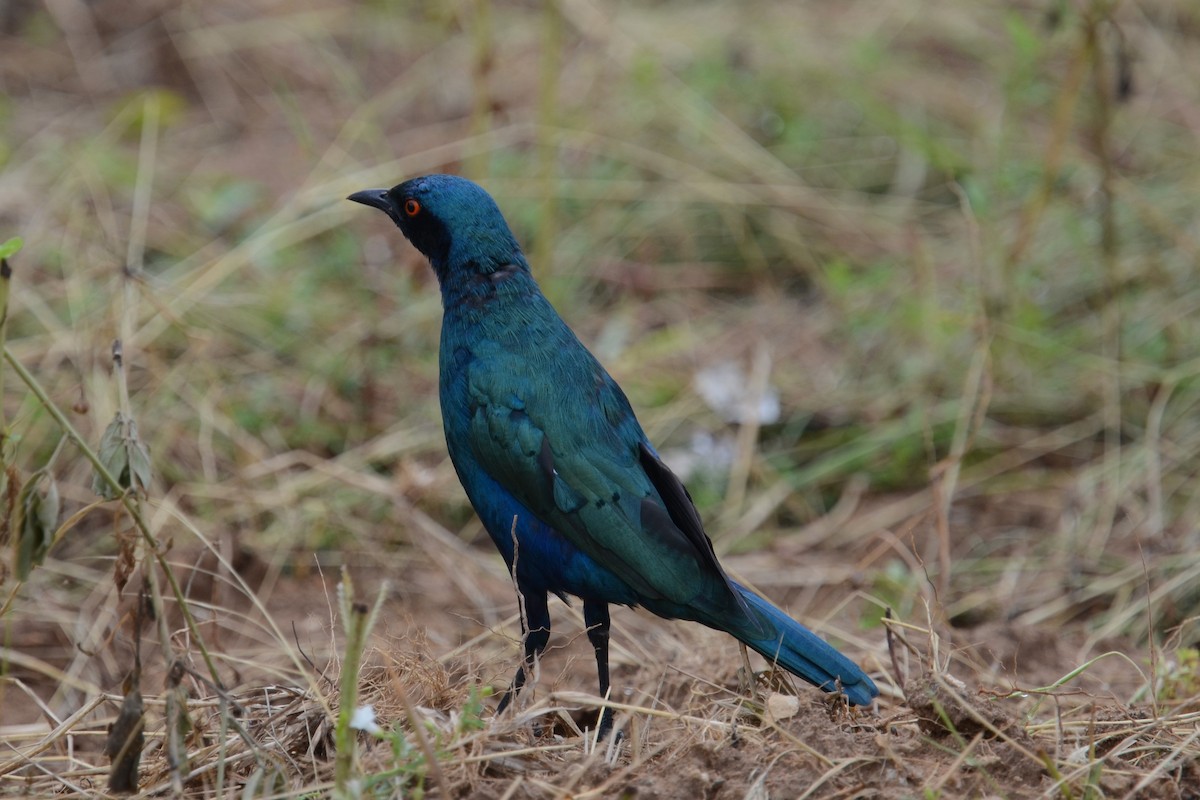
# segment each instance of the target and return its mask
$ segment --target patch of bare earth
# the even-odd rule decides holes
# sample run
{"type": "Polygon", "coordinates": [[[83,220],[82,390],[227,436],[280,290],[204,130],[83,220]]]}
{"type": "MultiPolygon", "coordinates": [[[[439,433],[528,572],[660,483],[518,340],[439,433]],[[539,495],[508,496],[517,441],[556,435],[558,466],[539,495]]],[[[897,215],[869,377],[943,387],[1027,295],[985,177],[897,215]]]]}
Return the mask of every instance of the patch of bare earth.
{"type": "MultiPolygon", "coordinates": [[[[1042,797],[1071,769],[1096,772],[1093,784],[1112,796],[1188,797],[1200,787],[1188,749],[1198,712],[1126,703],[1130,668],[1120,659],[1041,695],[1031,690],[1060,678],[1074,666],[1083,631],[996,625],[938,635],[911,625],[901,629],[889,652],[881,628],[853,635],[865,648],[842,645],[874,673],[885,693],[875,709],[853,710],[803,685],[759,672],[753,694],[740,683],[738,651],[730,638],[694,625],[661,621],[640,612],[619,609],[614,616],[614,694],[623,740],[617,748],[591,742],[579,732],[595,720],[594,667],[578,616],[555,603],[555,635],[534,684],[509,714],[494,718],[494,701],[485,701],[481,729],[457,734],[471,687],[505,687],[519,650],[510,585],[481,573],[474,577],[500,623],[484,624],[485,609],[464,599],[443,573],[413,564],[392,569],[356,568],[359,592],[368,596],[386,579],[391,589],[362,674],[360,702],[373,705],[380,725],[412,730],[412,716],[444,748],[439,776],[425,770],[410,785],[438,786],[451,797],[620,797],[677,800],[759,797],[910,797],[914,795],[1042,797]]],[[[338,626],[329,608],[337,591],[333,577],[315,572],[258,585],[268,614],[291,641],[261,643],[209,621],[240,736],[222,735],[221,696],[195,672],[186,679],[193,719],[190,793],[207,794],[215,789],[217,759],[224,759],[226,785],[263,781],[263,764],[276,764],[293,791],[331,779],[340,656],[338,626]],[[281,666],[276,651],[291,644],[302,664],[281,666]]],[[[0,761],[9,786],[47,792],[62,784],[97,789],[105,784],[108,760],[99,751],[106,727],[115,717],[120,697],[111,694],[34,755],[35,744],[46,739],[46,717],[10,691],[4,719],[5,740],[26,757],[0,761]]],[[[149,742],[142,763],[144,789],[166,790],[172,779],[163,746],[163,706],[147,694],[149,742]]],[[[359,735],[362,766],[385,772],[395,760],[391,744],[359,735]]],[[[243,607],[226,576],[213,582],[191,581],[200,601],[221,585],[228,609],[243,607]]],[[[34,671],[20,676],[33,694],[48,698],[54,687],[34,671]]],[[[73,660],[62,644],[42,651],[46,660],[68,670],[73,660]]],[[[32,651],[35,633],[16,630],[14,645],[32,651]]],[[[261,562],[244,561],[244,574],[262,580],[261,562]]],[[[144,685],[162,685],[150,666],[144,685]]],[[[732,557],[734,571],[755,562],[732,557]]],[[[104,679],[117,691],[119,674],[104,679]]]]}

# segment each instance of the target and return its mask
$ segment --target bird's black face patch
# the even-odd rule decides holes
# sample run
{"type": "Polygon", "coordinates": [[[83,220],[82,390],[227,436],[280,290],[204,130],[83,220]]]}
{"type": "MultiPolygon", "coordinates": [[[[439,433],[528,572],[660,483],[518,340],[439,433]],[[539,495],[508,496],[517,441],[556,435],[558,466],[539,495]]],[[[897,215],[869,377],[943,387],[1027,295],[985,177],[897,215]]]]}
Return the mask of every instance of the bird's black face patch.
{"type": "Polygon", "coordinates": [[[440,218],[435,203],[424,197],[423,186],[416,182],[411,181],[397,186],[388,192],[393,211],[390,215],[409,241],[436,266],[445,263],[448,258],[451,240],[446,223],[440,218]]]}

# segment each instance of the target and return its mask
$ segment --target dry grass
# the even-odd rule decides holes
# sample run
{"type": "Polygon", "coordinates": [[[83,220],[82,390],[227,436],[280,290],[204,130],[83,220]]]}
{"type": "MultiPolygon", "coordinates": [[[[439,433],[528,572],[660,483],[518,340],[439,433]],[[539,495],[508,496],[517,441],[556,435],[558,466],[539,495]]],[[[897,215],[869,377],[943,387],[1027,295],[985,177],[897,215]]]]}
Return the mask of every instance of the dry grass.
{"type": "Polygon", "coordinates": [[[48,557],[23,581],[7,563],[0,575],[0,793],[105,795],[107,727],[141,695],[146,743],[137,785],[143,794],[282,796],[357,790],[368,796],[589,797],[1185,797],[1200,794],[1200,565],[1200,525],[1195,197],[1200,186],[1200,17],[1179,0],[1023,8],[949,3],[619,5],[428,4],[411,10],[324,0],[273,6],[140,3],[11,3],[0,11],[0,241],[19,234],[6,333],[3,457],[13,494],[49,462],[63,505],[48,557]],[[531,252],[547,292],[628,390],[650,434],[680,461],[725,460],[688,478],[726,564],[863,662],[885,690],[877,709],[856,714],[763,675],[755,697],[739,686],[737,653],[726,636],[616,611],[613,699],[627,738],[618,750],[580,735],[600,703],[578,611],[555,607],[556,634],[536,685],[512,716],[494,720],[487,695],[508,682],[520,642],[512,586],[469,511],[446,458],[435,404],[438,298],[429,271],[386,224],[339,200],[350,191],[434,170],[457,170],[487,182],[531,252]],[[98,501],[89,457],[117,410],[135,418],[155,471],[145,494],[98,501]],[[779,396],[781,420],[731,425],[692,386],[704,368],[733,364],[756,394],[779,396]],[[385,592],[373,634],[360,648],[346,638],[336,593],[343,567],[366,602],[385,592]],[[371,704],[384,733],[359,735],[349,762],[341,667],[363,656],[354,705],[371,704]],[[113,372],[112,340],[122,340],[125,370],[113,372]]]}

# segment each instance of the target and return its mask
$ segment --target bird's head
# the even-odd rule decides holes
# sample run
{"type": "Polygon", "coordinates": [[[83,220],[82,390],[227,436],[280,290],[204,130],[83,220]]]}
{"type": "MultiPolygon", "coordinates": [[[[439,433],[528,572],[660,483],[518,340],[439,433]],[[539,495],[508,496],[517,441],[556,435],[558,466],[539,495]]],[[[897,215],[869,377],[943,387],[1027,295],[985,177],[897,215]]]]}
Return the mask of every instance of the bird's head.
{"type": "Polygon", "coordinates": [[[487,192],[474,182],[456,176],[436,174],[408,180],[389,189],[371,189],[352,194],[347,199],[385,211],[414,246],[428,258],[440,277],[459,270],[469,270],[488,273],[515,263],[525,264],[520,248],[495,202],[487,192]]]}

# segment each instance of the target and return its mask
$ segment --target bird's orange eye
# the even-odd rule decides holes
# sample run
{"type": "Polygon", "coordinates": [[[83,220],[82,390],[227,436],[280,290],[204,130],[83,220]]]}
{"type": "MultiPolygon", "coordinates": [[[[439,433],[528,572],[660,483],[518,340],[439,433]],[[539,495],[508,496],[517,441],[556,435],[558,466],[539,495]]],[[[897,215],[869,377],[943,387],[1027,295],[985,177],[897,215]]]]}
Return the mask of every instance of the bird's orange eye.
{"type": "Polygon", "coordinates": [[[417,215],[421,209],[419,202],[412,198],[405,200],[404,208],[405,214],[411,217],[417,215]]]}

